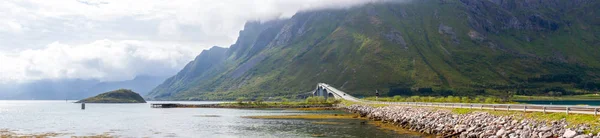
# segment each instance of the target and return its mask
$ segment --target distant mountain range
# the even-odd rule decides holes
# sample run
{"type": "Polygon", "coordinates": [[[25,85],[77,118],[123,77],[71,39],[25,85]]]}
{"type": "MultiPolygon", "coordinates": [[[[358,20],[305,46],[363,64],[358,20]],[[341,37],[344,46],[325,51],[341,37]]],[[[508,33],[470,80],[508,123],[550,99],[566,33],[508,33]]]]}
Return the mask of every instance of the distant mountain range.
{"type": "Polygon", "coordinates": [[[74,100],[78,100],[99,94],[105,92],[120,89],[130,89],[144,96],[147,93],[153,88],[165,80],[167,77],[149,76],[139,76],[131,80],[108,82],[101,82],[97,80],[64,79],[62,80],[41,80],[28,83],[13,85],[0,85],[0,99],[23,100],[62,100],[67,99],[74,100]]]}
{"type": "Polygon", "coordinates": [[[247,22],[235,43],[228,48],[215,47],[204,51],[176,75],[168,79],[150,92],[147,96],[152,99],[163,100],[206,100],[233,99],[237,97],[278,96],[291,97],[307,94],[319,82],[324,82],[357,96],[370,96],[377,88],[387,95],[508,95],[513,94],[536,95],[558,95],[596,92],[600,86],[600,1],[596,0],[415,0],[402,3],[374,3],[348,9],[310,11],[298,13],[289,19],[264,22],[247,22]]]}

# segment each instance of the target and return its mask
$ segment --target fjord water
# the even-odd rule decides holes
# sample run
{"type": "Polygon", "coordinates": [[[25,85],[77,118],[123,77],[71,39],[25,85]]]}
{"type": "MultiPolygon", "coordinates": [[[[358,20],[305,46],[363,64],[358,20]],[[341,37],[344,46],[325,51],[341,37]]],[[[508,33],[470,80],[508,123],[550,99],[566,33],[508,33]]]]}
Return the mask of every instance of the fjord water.
{"type": "MultiPolygon", "coordinates": [[[[389,131],[380,129],[372,125],[361,124],[362,120],[315,120],[293,119],[254,119],[242,118],[242,116],[271,115],[314,114],[342,113],[338,111],[309,111],[262,109],[225,109],[203,108],[178,108],[164,109],[150,108],[150,103],[144,104],[86,104],[86,110],[80,110],[80,104],[62,101],[0,101],[0,129],[7,129],[18,134],[55,133],[67,134],[59,137],[82,136],[108,134],[112,136],[131,137],[310,137],[314,135],[321,135],[329,137],[376,137],[380,138],[391,137],[422,137],[414,134],[399,134],[389,131]],[[313,122],[338,122],[331,124],[317,124],[313,122]]],[[[207,104],[216,102],[192,102],[198,104],[207,104]]]]}

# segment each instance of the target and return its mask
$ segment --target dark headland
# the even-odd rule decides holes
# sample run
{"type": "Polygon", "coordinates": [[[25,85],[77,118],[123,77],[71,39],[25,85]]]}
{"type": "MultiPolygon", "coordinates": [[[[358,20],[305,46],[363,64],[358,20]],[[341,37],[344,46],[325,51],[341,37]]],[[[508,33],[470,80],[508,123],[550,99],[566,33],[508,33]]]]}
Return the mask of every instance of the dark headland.
{"type": "Polygon", "coordinates": [[[86,103],[146,103],[146,101],[139,94],[127,89],[120,89],[112,91],[103,93],[96,96],[84,99],[76,102],[77,103],[85,102],[86,103]]]}

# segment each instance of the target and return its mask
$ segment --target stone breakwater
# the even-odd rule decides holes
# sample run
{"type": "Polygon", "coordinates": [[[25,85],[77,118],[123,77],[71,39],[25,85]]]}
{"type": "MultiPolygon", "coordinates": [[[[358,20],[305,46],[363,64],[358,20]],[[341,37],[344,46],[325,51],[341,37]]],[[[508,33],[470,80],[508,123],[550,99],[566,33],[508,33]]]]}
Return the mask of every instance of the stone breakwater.
{"type": "Polygon", "coordinates": [[[376,108],[364,105],[352,105],[344,107],[347,111],[360,114],[361,117],[366,117],[373,120],[382,121],[387,123],[391,123],[400,127],[413,131],[445,137],[474,138],[554,138],[558,137],[575,138],[600,138],[600,134],[594,135],[590,133],[583,134],[591,128],[587,125],[580,125],[568,127],[568,123],[564,119],[559,121],[538,121],[530,119],[518,119],[514,116],[500,116],[494,115],[484,112],[474,112],[466,114],[456,114],[449,110],[420,107],[390,106],[376,108]]]}

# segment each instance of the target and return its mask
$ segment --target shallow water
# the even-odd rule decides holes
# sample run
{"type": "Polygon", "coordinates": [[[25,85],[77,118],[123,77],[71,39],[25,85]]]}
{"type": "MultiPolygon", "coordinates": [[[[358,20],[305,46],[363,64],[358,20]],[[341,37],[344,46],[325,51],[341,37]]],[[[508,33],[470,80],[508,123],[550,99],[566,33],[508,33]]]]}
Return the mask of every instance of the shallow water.
{"type": "MultiPolygon", "coordinates": [[[[0,129],[6,129],[21,134],[43,133],[54,132],[67,134],[60,137],[99,135],[107,133],[112,136],[129,137],[248,137],[310,137],[314,135],[319,135],[329,137],[375,137],[379,138],[394,137],[422,137],[414,134],[402,134],[380,129],[374,126],[361,124],[361,120],[338,120],[334,119],[324,120],[282,119],[256,119],[242,118],[242,116],[271,115],[313,114],[342,113],[338,111],[307,111],[263,109],[225,109],[203,108],[172,108],[168,109],[150,108],[150,103],[142,104],[86,104],[86,110],[80,110],[81,105],[62,101],[0,101],[0,129]],[[329,123],[318,123],[320,122],[331,122],[329,123]]],[[[197,104],[208,104],[217,102],[190,102],[197,104]]]]}

